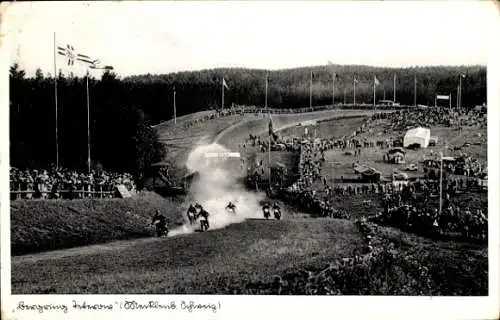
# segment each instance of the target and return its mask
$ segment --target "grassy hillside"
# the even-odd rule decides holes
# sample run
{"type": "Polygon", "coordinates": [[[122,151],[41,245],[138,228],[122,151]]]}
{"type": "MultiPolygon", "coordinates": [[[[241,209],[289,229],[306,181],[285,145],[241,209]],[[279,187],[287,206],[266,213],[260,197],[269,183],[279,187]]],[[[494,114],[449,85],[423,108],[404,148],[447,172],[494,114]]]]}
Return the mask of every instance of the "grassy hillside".
{"type": "Polygon", "coordinates": [[[198,233],[153,241],[105,252],[98,250],[80,255],[35,261],[29,258],[21,257],[13,258],[12,279],[12,293],[139,293],[172,294],[227,293],[228,288],[237,284],[244,287],[246,282],[271,281],[273,276],[301,269],[320,269],[326,267],[330,261],[346,256],[351,256],[362,248],[363,242],[361,235],[352,221],[303,219],[299,220],[268,221],[254,220],[205,233],[198,233]]]}
{"type": "MultiPolygon", "coordinates": [[[[297,125],[298,123],[310,120],[332,120],[331,126],[333,122],[348,117],[363,117],[371,115],[374,111],[370,110],[340,110],[329,110],[314,112],[299,114],[285,114],[273,115],[272,118],[274,129],[276,131],[286,130],[297,125]]],[[[237,144],[242,143],[244,139],[248,138],[248,134],[259,135],[267,133],[269,122],[269,118],[265,116],[257,118],[253,117],[253,119],[224,131],[216,137],[216,141],[226,146],[234,148],[237,144]]],[[[386,113],[391,111],[382,111],[386,113]]]]}
{"type": "Polygon", "coordinates": [[[488,251],[486,246],[450,241],[435,241],[389,228],[379,227],[372,225],[372,244],[375,248],[373,252],[357,259],[334,261],[325,269],[318,271],[306,272],[296,271],[283,275],[278,287],[275,282],[253,282],[243,287],[231,287],[227,292],[235,291],[241,294],[278,294],[309,295],[313,294],[330,295],[379,295],[432,296],[484,296],[488,294],[488,251]]]}
{"type": "Polygon", "coordinates": [[[124,199],[96,199],[40,201],[35,200],[11,202],[11,249],[13,255],[80,246],[114,240],[148,236],[153,235],[153,230],[148,226],[156,209],[160,209],[167,218],[169,225],[174,225],[182,218],[179,211],[178,206],[182,203],[180,199],[165,199],[153,193],[145,193],[134,198],[124,199]]]}

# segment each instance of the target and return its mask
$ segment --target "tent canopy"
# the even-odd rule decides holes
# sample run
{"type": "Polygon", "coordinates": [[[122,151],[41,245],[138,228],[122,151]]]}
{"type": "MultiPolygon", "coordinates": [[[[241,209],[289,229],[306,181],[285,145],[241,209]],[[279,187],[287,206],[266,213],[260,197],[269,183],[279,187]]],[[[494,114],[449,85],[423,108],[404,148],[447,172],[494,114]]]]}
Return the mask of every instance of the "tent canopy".
{"type": "Polygon", "coordinates": [[[401,153],[405,154],[406,152],[403,148],[399,147],[395,147],[397,148],[393,148],[388,151],[388,154],[401,153]]]}
{"type": "Polygon", "coordinates": [[[403,142],[403,146],[406,148],[412,145],[416,144],[420,146],[420,148],[427,148],[429,144],[430,138],[430,129],[421,127],[420,127],[408,130],[404,137],[403,142]]]}

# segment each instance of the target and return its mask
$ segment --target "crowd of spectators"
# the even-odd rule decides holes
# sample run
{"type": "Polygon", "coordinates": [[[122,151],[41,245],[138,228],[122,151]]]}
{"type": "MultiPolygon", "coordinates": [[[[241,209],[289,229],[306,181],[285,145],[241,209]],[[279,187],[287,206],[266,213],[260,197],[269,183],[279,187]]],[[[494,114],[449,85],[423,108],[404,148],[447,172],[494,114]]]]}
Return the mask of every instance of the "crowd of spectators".
{"type": "Polygon", "coordinates": [[[475,111],[474,109],[461,109],[439,108],[421,108],[414,110],[406,109],[384,115],[385,119],[388,119],[391,124],[391,131],[404,131],[416,127],[426,127],[442,125],[443,126],[456,126],[458,127],[480,125],[481,126],[486,126],[487,122],[487,115],[484,113],[475,111]]]}
{"type": "Polygon", "coordinates": [[[229,108],[227,109],[223,109],[215,110],[203,116],[184,122],[183,126],[186,130],[187,129],[192,127],[203,123],[214,119],[219,118],[237,115],[243,115],[242,111],[238,109],[234,108],[229,108]]]}
{"type": "Polygon", "coordinates": [[[91,173],[80,173],[76,171],[64,168],[36,169],[31,169],[22,170],[12,167],[10,169],[10,182],[11,200],[26,199],[61,199],[98,198],[111,198],[116,196],[116,186],[123,185],[131,192],[136,192],[136,185],[131,175],[127,173],[118,173],[92,170],[91,173]]]}
{"type": "Polygon", "coordinates": [[[385,196],[384,201],[384,211],[376,214],[372,219],[373,221],[394,226],[414,232],[422,234],[437,235],[450,235],[457,234],[463,238],[482,241],[487,241],[487,228],[488,220],[482,208],[471,208],[469,204],[457,204],[452,202],[457,191],[457,185],[456,181],[450,181],[446,180],[443,185],[442,209],[440,213],[438,205],[439,184],[431,181],[421,181],[404,187],[400,193],[385,196]]]}

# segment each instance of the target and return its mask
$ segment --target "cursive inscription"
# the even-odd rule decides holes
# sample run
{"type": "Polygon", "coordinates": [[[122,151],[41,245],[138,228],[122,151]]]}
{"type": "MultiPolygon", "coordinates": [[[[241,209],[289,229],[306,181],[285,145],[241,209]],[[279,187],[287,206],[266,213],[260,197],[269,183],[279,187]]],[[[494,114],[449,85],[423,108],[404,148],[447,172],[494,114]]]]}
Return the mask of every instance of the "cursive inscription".
{"type": "Polygon", "coordinates": [[[19,301],[16,307],[13,311],[34,311],[39,313],[50,312],[60,312],[67,313],[70,311],[112,311],[116,309],[130,311],[150,310],[171,311],[180,311],[192,313],[195,312],[202,312],[206,311],[215,313],[219,311],[221,307],[220,302],[216,303],[201,303],[194,301],[187,301],[181,300],[180,303],[175,301],[164,302],[156,301],[147,301],[143,302],[134,300],[116,301],[113,303],[90,303],[87,301],[81,301],[73,300],[68,304],[54,304],[50,303],[46,304],[30,304],[23,301],[19,301]]]}

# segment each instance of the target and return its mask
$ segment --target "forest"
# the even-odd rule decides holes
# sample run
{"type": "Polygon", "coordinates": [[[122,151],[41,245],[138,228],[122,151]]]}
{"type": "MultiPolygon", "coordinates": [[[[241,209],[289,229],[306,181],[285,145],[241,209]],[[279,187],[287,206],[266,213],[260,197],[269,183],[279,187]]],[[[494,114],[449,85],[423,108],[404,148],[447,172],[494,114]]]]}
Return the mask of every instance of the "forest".
{"type": "MultiPolygon", "coordinates": [[[[223,77],[228,86],[224,91],[224,106],[228,108],[231,104],[261,106],[265,104],[265,80],[268,76],[268,106],[272,108],[297,108],[309,106],[310,86],[312,82],[312,105],[316,106],[332,104],[333,79],[335,74],[335,103],[343,103],[345,94],[346,103],[353,103],[354,77],[358,81],[356,85],[356,103],[373,103],[373,88],[375,75],[379,82],[376,92],[376,100],[393,100],[393,82],[396,74],[396,101],[404,105],[414,105],[415,79],[417,104],[434,105],[435,94],[452,95],[452,107],[456,105],[457,88],[462,74],[462,105],[466,107],[486,103],[486,66],[390,68],[363,66],[328,65],[269,71],[265,70],[236,68],[193,71],[154,75],[150,74],[121,77],[112,71],[104,71],[100,79],[91,77],[89,81],[90,129],[92,166],[99,165],[108,170],[127,171],[139,176],[149,164],[161,160],[167,150],[158,142],[157,135],[151,125],[173,118],[174,88],[178,116],[204,110],[221,108],[222,82],[223,77]]],[[[27,77],[17,64],[13,64],[10,69],[10,164],[19,168],[34,167],[46,167],[54,163],[56,158],[56,129],[54,77],[39,70],[33,77],[27,77]]],[[[82,170],[87,167],[87,113],[86,78],[65,74],[60,71],[57,76],[59,166],[82,170]]]]}

